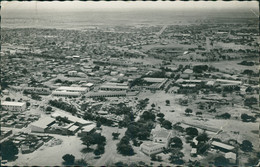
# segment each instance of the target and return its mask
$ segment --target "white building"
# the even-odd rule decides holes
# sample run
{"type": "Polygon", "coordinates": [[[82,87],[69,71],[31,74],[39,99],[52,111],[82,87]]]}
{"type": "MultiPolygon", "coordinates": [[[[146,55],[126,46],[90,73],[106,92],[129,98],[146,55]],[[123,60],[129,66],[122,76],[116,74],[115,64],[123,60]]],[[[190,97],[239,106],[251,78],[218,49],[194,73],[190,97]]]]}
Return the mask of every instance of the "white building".
{"type": "Polygon", "coordinates": [[[82,93],[87,92],[88,89],[84,87],[67,87],[63,86],[58,88],[57,87],[56,91],[60,91],[73,92],[78,92],[82,93]]]}
{"type": "Polygon", "coordinates": [[[15,102],[3,101],[2,103],[1,101],[1,105],[5,110],[12,111],[25,111],[26,107],[26,103],[22,102],[15,102]]]}
{"type": "Polygon", "coordinates": [[[147,155],[149,156],[153,154],[156,154],[162,152],[165,148],[166,147],[162,144],[150,142],[145,142],[141,144],[140,147],[141,151],[147,155]]]}

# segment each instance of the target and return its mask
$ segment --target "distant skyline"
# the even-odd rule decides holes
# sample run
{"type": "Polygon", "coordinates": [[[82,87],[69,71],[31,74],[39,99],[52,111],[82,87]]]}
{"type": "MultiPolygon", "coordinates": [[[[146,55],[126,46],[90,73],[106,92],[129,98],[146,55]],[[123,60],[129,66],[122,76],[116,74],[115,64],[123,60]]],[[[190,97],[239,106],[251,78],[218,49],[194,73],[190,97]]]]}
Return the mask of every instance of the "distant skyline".
{"type": "Polygon", "coordinates": [[[258,13],[258,1],[229,1],[231,2],[219,1],[215,2],[209,1],[201,1],[197,2],[191,1],[186,2],[184,1],[154,1],[156,2],[149,1],[143,2],[145,1],[115,1],[109,2],[103,1],[97,2],[89,1],[85,2],[79,1],[69,1],[61,2],[57,1],[51,2],[29,1],[18,2],[20,1],[13,1],[9,2],[3,1],[5,2],[1,2],[2,7],[1,12],[7,12],[15,10],[34,10],[43,11],[47,10],[56,11],[73,10],[71,11],[80,10],[121,10],[119,9],[126,10],[151,9],[156,10],[154,9],[176,10],[181,9],[188,10],[211,9],[221,10],[222,9],[251,9],[258,13]]]}

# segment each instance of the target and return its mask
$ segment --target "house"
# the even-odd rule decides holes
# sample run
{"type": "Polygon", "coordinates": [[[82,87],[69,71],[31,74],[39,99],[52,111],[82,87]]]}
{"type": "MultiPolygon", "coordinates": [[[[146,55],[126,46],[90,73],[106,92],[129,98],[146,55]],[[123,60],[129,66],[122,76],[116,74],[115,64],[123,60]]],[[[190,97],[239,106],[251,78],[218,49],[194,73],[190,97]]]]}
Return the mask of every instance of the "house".
{"type": "Polygon", "coordinates": [[[225,153],[225,158],[229,160],[229,163],[234,164],[236,164],[236,154],[232,152],[227,152],[229,153],[225,153]]]}
{"type": "Polygon", "coordinates": [[[44,117],[46,118],[43,118],[37,121],[32,123],[31,126],[31,132],[39,132],[44,133],[48,127],[49,127],[53,124],[55,123],[55,119],[48,117],[44,117]]]}
{"type": "Polygon", "coordinates": [[[84,87],[67,87],[63,86],[58,88],[57,87],[56,91],[60,91],[73,92],[78,92],[83,93],[87,92],[88,89],[84,87]]]}
{"type": "Polygon", "coordinates": [[[22,102],[15,102],[3,101],[2,103],[1,101],[1,105],[5,110],[12,111],[25,111],[26,107],[26,103],[22,102]]]}
{"type": "Polygon", "coordinates": [[[145,142],[140,145],[140,150],[144,153],[149,156],[153,154],[156,154],[161,152],[165,149],[165,145],[163,144],[156,143],[150,142],[145,142]]]}

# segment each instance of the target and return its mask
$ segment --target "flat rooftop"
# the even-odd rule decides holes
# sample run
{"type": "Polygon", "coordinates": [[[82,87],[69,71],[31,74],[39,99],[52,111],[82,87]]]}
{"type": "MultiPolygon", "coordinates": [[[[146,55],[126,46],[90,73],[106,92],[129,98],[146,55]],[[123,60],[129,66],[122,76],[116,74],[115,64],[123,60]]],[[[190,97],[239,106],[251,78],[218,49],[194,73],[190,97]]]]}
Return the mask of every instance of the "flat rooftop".
{"type": "Polygon", "coordinates": [[[67,87],[63,86],[58,88],[55,90],[62,91],[87,91],[87,88],[81,87],[67,87]]]}
{"type": "Polygon", "coordinates": [[[5,101],[1,102],[1,105],[4,106],[19,106],[20,107],[26,104],[25,102],[12,102],[8,101],[5,101]]]}

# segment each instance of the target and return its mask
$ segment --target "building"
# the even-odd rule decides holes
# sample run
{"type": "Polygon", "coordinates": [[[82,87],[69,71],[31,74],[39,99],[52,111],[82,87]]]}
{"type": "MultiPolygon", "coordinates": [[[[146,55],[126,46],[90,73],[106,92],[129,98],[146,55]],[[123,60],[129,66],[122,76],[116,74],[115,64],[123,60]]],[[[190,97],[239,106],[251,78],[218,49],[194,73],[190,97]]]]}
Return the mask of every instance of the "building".
{"type": "Polygon", "coordinates": [[[150,142],[145,142],[140,145],[140,150],[144,153],[149,156],[153,154],[156,154],[161,152],[165,149],[165,145],[163,144],[156,143],[150,142]]]}
{"type": "Polygon", "coordinates": [[[52,94],[54,96],[70,97],[77,97],[81,96],[81,93],[79,92],[74,92],[60,91],[53,91],[52,94]]]}
{"type": "Polygon", "coordinates": [[[26,93],[34,93],[38,94],[47,95],[51,94],[51,90],[48,88],[40,87],[36,87],[20,86],[10,86],[11,89],[15,91],[26,91],[26,93]]]}
{"type": "Polygon", "coordinates": [[[242,85],[242,81],[231,80],[217,79],[216,82],[216,84],[226,84],[233,85],[237,86],[242,85]]]}
{"type": "Polygon", "coordinates": [[[87,135],[94,132],[96,128],[96,124],[91,124],[83,127],[82,128],[78,133],[78,135],[79,137],[87,135]]]}
{"type": "Polygon", "coordinates": [[[225,158],[229,160],[229,163],[234,164],[236,164],[236,154],[232,152],[227,152],[229,153],[225,153],[225,158]]]}
{"type": "Polygon", "coordinates": [[[212,145],[213,148],[218,149],[221,151],[225,152],[229,152],[234,150],[235,147],[230,145],[225,144],[221,142],[213,141],[211,145],[212,145]]]}
{"type": "Polygon", "coordinates": [[[145,86],[146,89],[153,90],[158,90],[162,88],[168,80],[167,78],[153,78],[145,77],[147,78],[143,78],[143,80],[149,83],[153,83],[151,84],[153,85],[145,86]]]}
{"type": "Polygon", "coordinates": [[[55,123],[55,119],[48,117],[46,117],[44,118],[32,123],[31,126],[31,132],[39,132],[44,133],[48,127],[49,127],[53,124],[55,123]]]}
{"type": "Polygon", "coordinates": [[[90,97],[116,97],[125,96],[127,95],[126,91],[102,91],[98,92],[90,92],[85,96],[90,97]]]}
{"type": "Polygon", "coordinates": [[[24,102],[14,102],[4,101],[2,102],[1,103],[1,107],[2,105],[3,109],[10,111],[25,111],[26,107],[26,103],[24,102]]]}
{"type": "Polygon", "coordinates": [[[153,132],[153,142],[163,144],[165,148],[168,148],[169,144],[172,134],[173,133],[166,131],[168,130],[161,129],[160,130],[153,132]]]}
{"type": "Polygon", "coordinates": [[[56,91],[60,91],[73,92],[78,92],[83,93],[87,92],[88,89],[84,87],[67,87],[63,86],[58,88],[57,87],[56,91]]]}
{"type": "Polygon", "coordinates": [[[100,90],[109,91],[125,91],[129,89],[129,86],[125,83],[113,83],[110,82],[106,83],[100,86],[100,90]]]}

